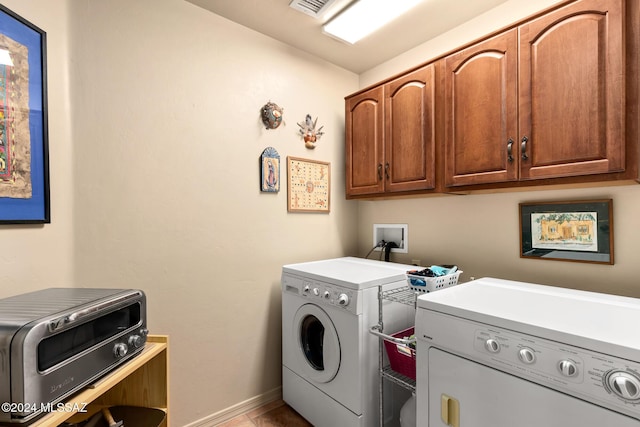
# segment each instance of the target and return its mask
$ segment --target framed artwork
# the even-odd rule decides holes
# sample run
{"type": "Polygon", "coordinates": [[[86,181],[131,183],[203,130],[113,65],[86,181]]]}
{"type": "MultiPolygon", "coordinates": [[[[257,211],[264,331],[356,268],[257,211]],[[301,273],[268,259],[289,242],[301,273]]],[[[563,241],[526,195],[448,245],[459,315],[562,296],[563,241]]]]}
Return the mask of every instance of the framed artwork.
{"type": "Polygon", "coordinates": [[[46,69],[46,33],[0,4],[0,223],[12,223],[17,224],[50,222],[48,145],[46,69]]]}
{"type": "Polygon", "coordinates": [[[288,212],[317,212],[326,213],[330,212],[330,163],[293,157],[287,157],[288,193],[288,212]]]}
{"type": "Polygon", "coordinates": [[[280,156],[276,150],[272,147],[267,147],[262,153],[260,158],[261,178],[261,191],[266,192],[279,192],[280,188],[280,156]]]}
{"type": "Polygon", "coordinates": [[[522,203],[519,206],[520,214],[521,258],[531,258],[609,264],[614,264],[613,247],[613,204],[610,198],[600,200],[522,203]]]}

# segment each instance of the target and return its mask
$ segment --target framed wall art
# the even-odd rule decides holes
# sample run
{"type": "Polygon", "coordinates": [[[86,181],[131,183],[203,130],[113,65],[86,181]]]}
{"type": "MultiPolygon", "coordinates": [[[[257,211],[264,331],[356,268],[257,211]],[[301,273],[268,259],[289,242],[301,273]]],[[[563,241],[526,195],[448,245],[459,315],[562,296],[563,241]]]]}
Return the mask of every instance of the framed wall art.
{"type": "Polygon", "coordinates": [[[260,160],[261,192],[279,192],[280,188],[280,156],[274,147],[268,147],[261,153],[260,160]]]}
{"type": "Polygon", "coordinates": [[[613,203],[610,198],[600,200],[547,202],[520,203],[520,227],[521,257],[543,259],[610,264],[614,264],[613,227],[613,203]]]}
{"type": "Polygon", "coordinates": [[[0,223],[50,223],[47,109],[46,66],[46,33],[0,4],[0,223]]]}
{"type": "Polygon", "coordinates": [[[288,212],[315,212],[326,213],[330,212],[330,163],[293,157],[287,157],[287,168],[288,212]]]}

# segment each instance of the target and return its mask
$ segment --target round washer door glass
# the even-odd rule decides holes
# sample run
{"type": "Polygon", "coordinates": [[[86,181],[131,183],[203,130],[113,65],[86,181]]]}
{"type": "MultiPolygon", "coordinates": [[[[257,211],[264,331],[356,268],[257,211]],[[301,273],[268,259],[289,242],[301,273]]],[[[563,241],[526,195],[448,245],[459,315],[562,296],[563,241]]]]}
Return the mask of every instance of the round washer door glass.
{"type": "Polygon", "coordinates": [[[301,367],[307,379],[322,383],[330,382],[337,374],[340,364],[340,347],[338,335],[334,325],[329,316],[320,308],[312,304],[305,304],[298,309],[294,318],[293,339],[298,345],[297,357],[301,367]]]}

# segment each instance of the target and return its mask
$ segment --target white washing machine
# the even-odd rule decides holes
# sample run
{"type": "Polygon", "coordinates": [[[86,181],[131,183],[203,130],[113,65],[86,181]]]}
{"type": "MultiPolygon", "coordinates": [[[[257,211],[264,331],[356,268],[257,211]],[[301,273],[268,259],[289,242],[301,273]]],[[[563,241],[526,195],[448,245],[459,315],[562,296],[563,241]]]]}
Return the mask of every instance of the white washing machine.
{"type": "MultiPolygon", "coordinates": [[[[379,425],[379,411],[378,338],[369,333],[369,328],[378,323],[378,286],[383,285],[385,290],[406,285],[405,271],[415,267],[406,265],[349,257],[282,266],[282,322],[283,400],[316,427],[367,427],[379,425]]],[[[385,333],[393,333],[413,325],[415,313],[413,308],[397,304],[384,304],[385,333]]]]}
{"type": "Polygon", "coordinates": [[[417,424],[422,427],[448,426],[463,427],[605,427],[640,427],[640,334],[637,329],[640,316],[640,300],[636,299],[490,278],[484,278],[420,297],[416,314],[417,358],[417,424]]]}

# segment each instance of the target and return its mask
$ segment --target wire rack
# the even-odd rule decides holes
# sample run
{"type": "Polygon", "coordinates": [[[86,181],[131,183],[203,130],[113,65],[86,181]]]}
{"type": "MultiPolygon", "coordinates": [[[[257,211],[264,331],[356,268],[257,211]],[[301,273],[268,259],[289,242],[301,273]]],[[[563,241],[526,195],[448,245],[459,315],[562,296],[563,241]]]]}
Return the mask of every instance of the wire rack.
{"type": "Polygon", "coordinates": [[[416,388],[416,380],[398,373],[392,370],[389,366],[384,366],[380,371],[381,376],[399,385],[404,388],[409,390],[415,392],[416,388]]]}
{"type": "Polygon", "coordinates": [[[407,286],[405,287],[397,288],[389,290],[383,291],[379,294],[381,299],[388,300],[416,307],[417,296],[421,293],[413,290],[407,286]]]}

